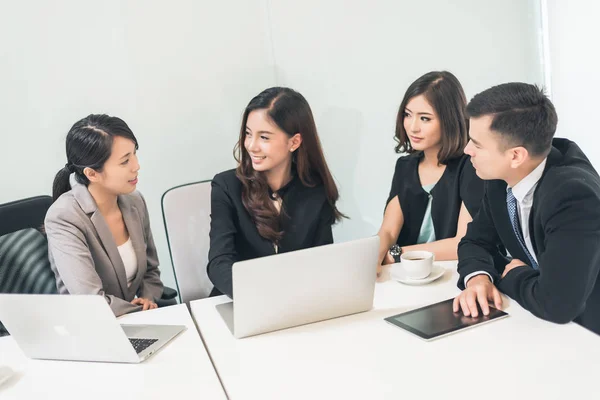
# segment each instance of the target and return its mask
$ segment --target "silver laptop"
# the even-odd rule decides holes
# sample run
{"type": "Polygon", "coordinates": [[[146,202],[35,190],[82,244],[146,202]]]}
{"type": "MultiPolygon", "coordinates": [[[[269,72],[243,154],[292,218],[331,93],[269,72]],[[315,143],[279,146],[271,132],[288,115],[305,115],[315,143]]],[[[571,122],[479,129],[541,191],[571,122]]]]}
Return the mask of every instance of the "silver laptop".
{"type": "Polygon", "coordinates": [[[236,338],[240,338],[370,310],[373,306],[373,301],[379,245],[379,237],[373,237],[342,243],[322,246],[234,263],[233,268],[233,285],[234,301],[216,306],[218,310],[236,338]]]}
{"type": "Polygon", "coordinates": [[[101,295],[44,295],[22,294],[0,294],[0,319],[23,352],[30,358],[39,359],[106,362],[139,363],[154,353],[176,336],[185,330],[186,326],[164,325],[120,325],[106,301],[101,295]]]}

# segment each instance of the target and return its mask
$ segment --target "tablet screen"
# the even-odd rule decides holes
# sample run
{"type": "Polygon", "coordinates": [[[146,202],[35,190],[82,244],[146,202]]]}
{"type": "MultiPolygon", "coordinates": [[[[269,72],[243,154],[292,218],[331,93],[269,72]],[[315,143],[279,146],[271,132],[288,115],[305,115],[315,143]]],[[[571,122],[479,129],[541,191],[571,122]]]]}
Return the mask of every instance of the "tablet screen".
{"type": "Polygon", "coordinates": [[[503,317],[508,316],[508,314],[491,306],[489,315],[484,316],[479,308],[479,316],[476,318],[464,316],[462,312],[453,313],[453,298],[447,300],[407,312],[386,318],[385,321],[404,329],[426,340],[430,340],[454,332],[503,317]]]}

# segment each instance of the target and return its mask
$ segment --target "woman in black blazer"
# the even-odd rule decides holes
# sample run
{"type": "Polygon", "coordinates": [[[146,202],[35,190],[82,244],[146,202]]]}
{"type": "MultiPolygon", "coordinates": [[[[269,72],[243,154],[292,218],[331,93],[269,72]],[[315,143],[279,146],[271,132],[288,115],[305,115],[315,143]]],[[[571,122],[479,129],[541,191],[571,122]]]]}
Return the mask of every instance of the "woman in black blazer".
{"type": "Polygon", "coordinates": [[[483,194],[483,183],[476,175],[469,158],[463,152],[468,140],[468,120],[466,116],[466,97],[460,83],[453,74],[444,71],[427,73],[411,84],[406,93],[398,111],[395,138],[397,142],[396,152],[406,154],[398,159],[381,227],[378,233],[380,240],[380,261],[385,264],[395,262],[388,250],[393,244],[397,244],[401,253],[412,250],[425,250],[435,253],[436,260],[457,260],[457,245],[466,232],[467,225],[478,210],[483,194]]]}
{"type": "Polygon", "coordinates": [[[233,297],[232,278],[232,266],[234,262],[333,243],[332,225],[343,217],[336,207],[338,190],[326,163],[311,110],[307,102],[301,94],[289,88],[274,87],[265,90],[250,101],[243,115],[239,139],[234,151],[238,168],[217,174],[212,181],[210,246],[207,273],[215,287],[210,296],[224,294],[233,297]]]}

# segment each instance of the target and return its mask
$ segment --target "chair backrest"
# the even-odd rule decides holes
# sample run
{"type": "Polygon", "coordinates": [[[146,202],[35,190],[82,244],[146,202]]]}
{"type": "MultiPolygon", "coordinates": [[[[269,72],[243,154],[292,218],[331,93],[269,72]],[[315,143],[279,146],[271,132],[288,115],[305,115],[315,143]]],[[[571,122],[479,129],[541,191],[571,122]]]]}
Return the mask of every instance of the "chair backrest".
{"type": "Polygon", "coordinates": [[[208,297],[213,286],[208,277],[206,269],[208,262],[211,202],[211,180],[174,187],[163,194],[161,201],[164,221],[170,254],[181,302],[189,303],[189,301],[208,297]]]}
{"type": "MultiPolygon", "coordinates": [[[[37,196],[0,205],[0,293],[57,294],[55,275],[51,269],[48,254],[48,244],[42,228],[45,215],[52,202],[52,198],[48,196],[37,196]]],[[[7,333],[0,322],[0,336],[7,333]]]]}
{"type": "Polygon", "coordinates": [[[46,195],[28,198],[11,202],[0,205],[0,236],[28,228],[40,229],[43,225],[45,216],[52,203],[52,197],[46,195]]]}
{"type": "Polygon", "coordinates": [[[0,293],[43,294],[56,294],[57,290],[55,276],[51,268],[48,256],[48,242],[41,232],[31,228],[7,234],[0,237],[0,293]]]}

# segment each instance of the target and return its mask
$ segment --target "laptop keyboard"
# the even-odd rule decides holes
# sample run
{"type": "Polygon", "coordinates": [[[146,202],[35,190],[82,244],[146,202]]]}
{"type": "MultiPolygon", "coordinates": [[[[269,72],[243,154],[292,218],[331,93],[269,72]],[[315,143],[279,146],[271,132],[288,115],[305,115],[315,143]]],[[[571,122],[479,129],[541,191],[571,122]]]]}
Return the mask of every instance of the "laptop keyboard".
{"type": "Polygon", "coordinates": [[[130,341],[132,345],[138,354],[140,353],[158,340],[159,339],[147,339],[129,338],[130,341]]]}

